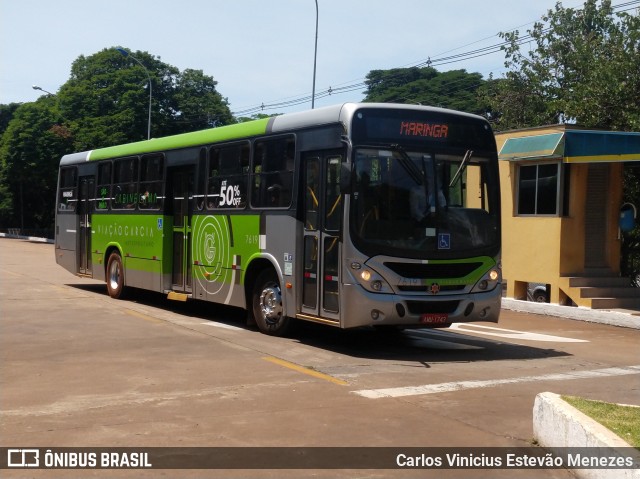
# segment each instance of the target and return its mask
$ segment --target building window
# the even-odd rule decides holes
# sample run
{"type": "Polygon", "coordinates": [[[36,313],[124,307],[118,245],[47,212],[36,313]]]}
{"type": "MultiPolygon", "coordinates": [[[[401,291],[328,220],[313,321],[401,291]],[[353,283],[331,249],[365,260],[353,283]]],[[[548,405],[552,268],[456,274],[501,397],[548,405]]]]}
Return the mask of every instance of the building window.
{"type": "Polygon", "coordinates": [[[519,165],[518,184],[517,215],[556,215],[560,214],[560,185],[562,184],[560,180],[561,163],[546,163],[548,164],[524,165],[519,165]]]}

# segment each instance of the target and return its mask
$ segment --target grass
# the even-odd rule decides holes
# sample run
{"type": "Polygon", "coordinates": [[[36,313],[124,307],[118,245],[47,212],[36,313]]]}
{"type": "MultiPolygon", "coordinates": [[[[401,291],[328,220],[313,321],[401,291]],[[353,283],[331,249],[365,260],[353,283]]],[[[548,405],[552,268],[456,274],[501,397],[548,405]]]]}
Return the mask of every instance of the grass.
{"type": "Polygon", "coordinates": [[[562,396],[563,400],[612,431],[625,441],[635,448],[640,449],[640,407],[627,406],[592,400],[570,396],[562,396]]]}

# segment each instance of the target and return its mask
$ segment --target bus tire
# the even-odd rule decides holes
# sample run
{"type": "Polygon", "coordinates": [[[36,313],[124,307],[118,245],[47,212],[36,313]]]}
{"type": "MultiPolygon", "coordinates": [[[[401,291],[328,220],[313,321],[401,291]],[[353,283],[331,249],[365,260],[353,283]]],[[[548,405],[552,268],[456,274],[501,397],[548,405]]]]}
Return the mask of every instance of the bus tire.
{"type": "Polygon", "coordinates": [[[124,285],[124,270],[122,260],[120,254],[117,252],[112,252],[108,260],[106,272],[106,278],[107,290],[110,297],[115,299],[119,299],[123,297],[124,285]]]}
{"type": "Polygon", "coordinates": [[[252,295],[252,307],[253,317],[260,331],[266,334],[276,336],[283,336],[289,331],[291,324],[291,319],[285,316],[283,308],[281,287],[276,273],[271,269],[266,269],[259,274],[254,284],[252,295]]]}

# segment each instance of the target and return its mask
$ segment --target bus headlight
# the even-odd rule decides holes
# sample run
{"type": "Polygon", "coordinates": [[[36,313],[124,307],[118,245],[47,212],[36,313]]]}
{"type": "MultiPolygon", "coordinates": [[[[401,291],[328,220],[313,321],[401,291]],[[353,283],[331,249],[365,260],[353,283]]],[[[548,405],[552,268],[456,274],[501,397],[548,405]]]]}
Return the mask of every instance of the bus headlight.
{"type": "Polygon", "coordinates": [[[494,268],[489,271],[478,281],[474,287],[471,292],[484,292],[493,290],[497,285],[500,281],[500,272],[498,268],[494,268]]]}
{"type": "Polygon", "coordinates": [[[368,291],[380,293],[391,293],[392,291],[388,283],[376,272],[364,266],[361,270],[353,271],[352,275],[358,283],[368,291]]]}

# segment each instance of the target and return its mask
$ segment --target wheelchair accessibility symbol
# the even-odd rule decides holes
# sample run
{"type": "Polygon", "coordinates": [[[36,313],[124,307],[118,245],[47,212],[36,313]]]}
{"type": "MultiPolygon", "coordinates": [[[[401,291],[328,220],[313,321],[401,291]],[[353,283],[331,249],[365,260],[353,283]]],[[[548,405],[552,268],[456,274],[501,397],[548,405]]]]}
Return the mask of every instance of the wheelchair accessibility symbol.
{"type": "Polygon", "coordinates": [[[442,233],[438,234],[438,249],[450,249],[450,234],[448,233],[442,233]]]}

